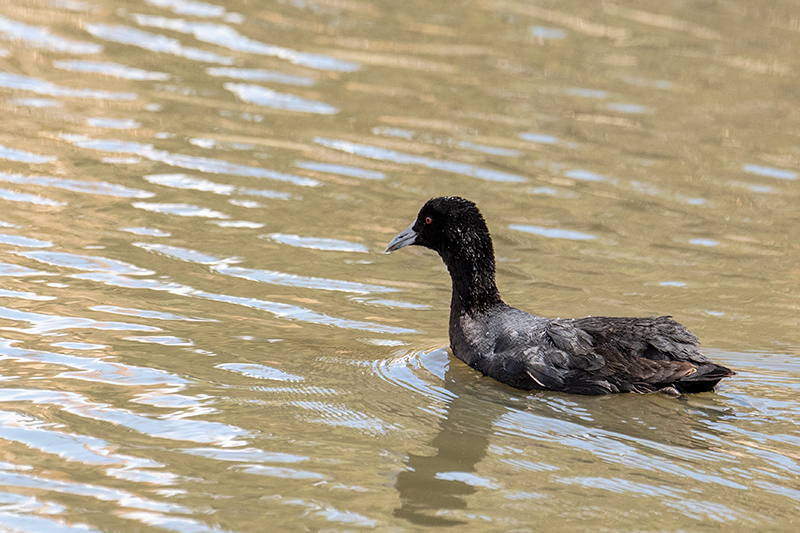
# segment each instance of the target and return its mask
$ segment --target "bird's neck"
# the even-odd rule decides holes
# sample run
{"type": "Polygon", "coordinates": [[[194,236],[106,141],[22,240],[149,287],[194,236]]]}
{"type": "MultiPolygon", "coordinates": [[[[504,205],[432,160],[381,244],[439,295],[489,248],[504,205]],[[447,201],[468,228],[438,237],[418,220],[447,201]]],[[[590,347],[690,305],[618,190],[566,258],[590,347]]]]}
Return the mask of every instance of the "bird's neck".
{"type": "Polygon", "coordinates": [[[466,247],[446,257],[442,255],[451,277],[452,283],[452,290],[451,311],[472,313],[486,310],[491,307],[503,303],[495,282],[495,260],[492,246],[490,242],[481,246],[468,248],[466,247]]]}

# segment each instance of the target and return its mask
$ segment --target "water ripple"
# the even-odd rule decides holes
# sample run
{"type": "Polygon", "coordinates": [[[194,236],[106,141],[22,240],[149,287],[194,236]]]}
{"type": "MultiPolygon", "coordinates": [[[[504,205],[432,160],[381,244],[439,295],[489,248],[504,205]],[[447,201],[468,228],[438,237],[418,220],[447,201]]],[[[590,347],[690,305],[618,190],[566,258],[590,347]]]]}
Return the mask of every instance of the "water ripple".
{"type": "Polygon", "coordinates": [[[320,423],[334,427],[344,427],[366,431],[372,433],[384,434],[391,429],[399,429],[395,425],[387,423],[378,418],[340,404],[332,404],[328,402],[299,400],[287,402],[287,405],[301,408],[310,411],[319,418],[309,419],[310,422],[320,423]]]}
{"type": "Polygon", "coordinates": [[[398,289],[376,285],[324,278],[302,276],[275,271],[230,266],[236,259],[228,258],[222,259],[189,249],[156,243],[133,243],[134,245],[149,251],[159,253],[171,258],[198,264],[211,265],[215,271],[221,274],[272,284],[286,286],[348,292],[362,294],[388,292],[396,292],[398,289]]]}
{"type": "Polygon", "coordinates": [[[630,496],[663,497],[675,498],[684,495],[687,491],[674,489],[669,487],[659,487],[651,484],[636,482],[630,480],[619,478],[605,478],[582,476],[570,477],[572,478],[564,477],[556,478],[557,482],[565,484],[578,485],[606,490],[630,496]]]}
{"type": "Polygon", "coordinates": [[[36,205],[40,205],[54,207],[58,207],[67,205],[67,203],[53,200],[32,194],[24,193],[20,193],[1,188],[0,189],[0,199],[10,201],[35,204],[36,205]]]}
{"type": "Polygon", "coordinates": [[[244,376],[259,379],[293,382],[304,381],[303,377],[287,373],[278,369],[272,368],[265,365],[257,364],[235,363],[220,364],[215,367],[238,373],[244,376]]]}
{"type": "Polygon", "coordinates": [[[214,224],[224,228],[239,228],[258,229],[263,228],[264,224],[250,221],[238,220],[222,220],[218,221],[213,221],[214,224]]]}
{"type": "Polygon", "coordinates": [[[279,243],[297,247],[322,250],[331,251],[357,252],[366,253],[370,251],[363,245],[343,240],[326,238],[306,237],[290,234],[273,233],[275,234],[260,236],[263,238],[268,238],[279,243]]]}
{"type": "Polygon", "coordinates": [[[145,0],[147,4],[152,5],[157,7],[168,8],[177,14],[182,14],[203,17],[215,18],[224,16],[227,10],[222,6],[191,0],[145,0]]]}
{"type": "Polygon", "coordinates": [[[98,272],[107,272],[124,275],[153,275],[154,271],[143,269],[125,262],[110,259],[96,256],[87,256],[62,252],[38,251],[29,251],[27,252],[13,252],[17,255],[35,260],[49,265],[98,272]]]}
{"type": "Polygon", "coordinates": [[[741,168],[746,172],[762,176],[788,180],[794,180],[798,179],[798,174],[797,172],[776,168],[750,164],[746,164],[741,168]]]}
{"type": "Polygon", "coordinates": [[[365,179],[380,180],[385,179],[386,175],[383,172],[344,165],[317,162],[303,161],[296,161],[295,165],[303,169],[342,175],[365,179]]]}
{"type": "Polygon", "coordinates": [[[285,286],[363,294],[387,292],[395,292],[399,289],[377,285],[364,284],[364,283],[322,278],[302,276],[275,271],[237,267],[226,265],[215,265],[214,270],[222,274],[270,284],[285,286]]]}
{"type": "Polygon", "coordinates": [[[53,430],[50,424],[28,415],[7,411],[0,411],[0,438],[9,441],[19,442],[29,448],[56,455],[69,462],[108,466],[107,473],[112,476],[127,480],[134,480],[145,483],[159,485],[170,485],[176,482],[178,476],[165,472],[154,472],[143,469],[161,469],[162,465],[150,459],[140,458],[117,453],[114,447],[101,438],[53,430]]]}
{"type": "Polygon", "coordinates": [[[128,336],[123,339],[148,344],[157,344],[165,346],[194,346],[194,342],[191,340],[173,336],[162,335],[160,336],[128,336]]]}
{"type": "Polygon", "coordinates": [[[138,97],[135,93],[125,92],[114,92],[101,90],[83,89],[76,89],[57,85],[49,81],[37,78],[4,72],[0,72],[0,87],[4,87],[10,89],[30,91],[38,94],[59,97],[66,97],[83,98],[105,100],[134,100],[138,97]]]}
{"type": "Polygon", "coordinates": [[[111,196],[122,198],[149,198],[154,196],[154,193],[146,191],[100,181],[89,181],[58,178],[47,176],[30,176],[8,173],[0,171],[0,181],[21,184],[28,184],[63,189],[75,192],[100,195],[111,196]]]}
{"type": "Polygon", "coordinates": [[[605,176],[581,169],[572,169],[564,172],[564,176],[571,178],[583,181],[599,182],[607,180],[605,176]]]}
{"type": "Polygon", "coordinates": [[[63,103],[55,100],[42,98],[17,98],[7,101],[12,105],[39,108],[53,108],[62,107],[63,103]]]}
{"type": "Polygon", "coordinates": [[[235,259],[222,259],[191,249],[156,243],[144,243],[139,242],[131,244],[148,251],[157,253],[170,258],[197,264],[208,265],[224,264],[228,262],[235,262],[235,259]]]}
{"type": "Polygon", "coordinates": [[[460,471],[453,471],[449,472],[436,472],[435,479],[460,482],[470,486],[479,487],[492,490],[496,490],[502,488],[499,484],[486,477],[479,476],[473,473],[460,471]]]}
{"type": "Polygon", "coordinates": [[[417,333],[412,329],[390,326],[368,322],[338,318],[316,312],[298,306],[243,297],[237,297],[228,295],[209,293],[198,291],[195,295],[199,297],[222,302],[233,303],[267,311],[280,318],[302,321],[316,324],[334,326],[344,329],[349,329],[388,334],[417,333]]]}
{"type": "Polygon", "coordinates": [[[712,247],[720,245],[719,241],[713,239],[695,238],[688,240],[689,244],[707,247],[712,247]]]}
{"type": "Polygon", "coordinates": [[[184,174],[159,174],[143,176],[143,178],[150,183],[161,185],[173,188],[181,189],[196,190],[204,192],[210,192],[223,195],[230,195],[235,191],[236,187],[226,184],[222,184],[184,174]]]}
{"type": "Polygon", "coordinates": [[[625,82],[632,85],[643,87],[651,87],[661,89],[669,89],[673,87],[673,83],[669,81],[665,80],[655,80],[649,79],[630,76],[623,76],[622,79],[625,82]]]}
{"type": "Polygon", "coordinates": [[[540,144],[556,144],[560,141],[557,137],[545,134],[527,132],[519,134],[519,137],[523,140],[540,144]]]}
{"type": "Polygon", "coordinates": [[[136,202],[131,205],[136,208],[152,212],[185,217],[195,217],[217,219],[229,219],[229,215],[211,209],[193,205],[180,203],[164,203],[142,202],[136,202]]]}
{"type": "Polygon", "coordinates": [[[78,342],[62,341],[64,342],[55,342],[50,345],[57,348],[64,348],[68,350],[100,350],[108,348],[107,345],[78,342]]]}
{"type": "Polygon", "coordinates": [[[490,181],[507,182],[523,182],[528,180],[521,176],[474,166],[470,164],[452,161],[435,159],[423,156],[408,154],[374,146],[327,138],[315,137],[314,142],[326,147],[369,158],[404,164],[415,164],[424,166],[431,169],[460,174],[490,181]]]}
{"type": "MultiPolygon", "coordinates": [[[[9,511],[0,511],[0,523],[7,527],[7,531],[42,532],[46,531],[49,533],[101,533],[100,531],[85,524],[80,524],[71,525],[55,519],[37,515],[21,514],[9,511]]],[[[43,514],[52,514],[52,509],[45,509],[43,514]]]]}
{"type": "Polygon", "coordinates": [[[531,413],[514,410],[510,410],[497,421],[497,427],[502,431],[544,442],[549,442],[579,451],[587,452],[606,462],[617,464],[624,464],[626,468],[688,477],[700,484],[711,483],[733,489],[747,489],[744,485],[716,474],[703,471],[697,471],[682,462],[684,461],[723,462],[737,462],[733,456],[708,450],[701,452],[675,446],[668,446],[663,444],[591,427],[587,427],[564,420],[539,416],[531,413]],[[660,452],[660,458],[641,450],[643,446],[660,452]]]}
{"type": "Polygon", "coordinates": [[[262,69],[234,68],[235,67],[208,67],[205,72],[210,75],[216,77],[226,77],[248,81],[269,82],[303,86],[311,86],[315,84],[315,79],[310,77],[290,74],[282,72],[262,69]]]}
{"type": "Polygon", "coordinates": [[[444,406],[450,403],[457,395],[442,386],[449,363],[448,353],[446,349],[438,349],[427,353],[421,352],[410,352],[399,355],[389,361],[377,361],[373,366],[373,371],[384,380],[422,395],[429,400],[438,402],[439,405],[427,404],[425,410],[431,410],[440,416],[446,416],[446,411],[444,406]]]}
{"type": "Polygon", "coordinates": [[[127,228],[120,228],[120,231],[123,231],[135,234],[135,235],[157,237],[170,237],[171,233],[156,228],[138,227],[129,227],[127,228]]]}
{"type": "Polygon", "coordinates": [[[0,276],[11,276],[15,277],[36,276],[41,276],[54,275],[53,273],[32,269],[14,264],[0,262],[0,276]]]}
{"type": "Polygon", "coordinates": [[[264,465],[239,465],[235,468],[249,474],[262,475],[286,479],[303,480],[310,480],[319,481],[324,480],[328,477],[320,473],[304,470],[300,470],[284,467],[279,467],[264,465]]]}
{"type": "Polygon", "coordinates": [[[229,195],[236,193],[241,195],[256,196],[264,198],[277,199],[285,200],[291,198],[291,194],[277,191],[258,189],[252,189],[223,184],[185,174],[178,173],[176,174],[161,174],[144,176],[145,180],[151,183],[177,189],[194,190],[205,192],[210,192],[222,195],[229,195]]]}
{"type": "Polygon", "coordinates": [[[16,40],[23,41],[25,45],[31,48],[44,49],[53,52],[75,54],[96,54],[103,51],[103,47],[98,44],[86,42],[69,40],[52,34],[45,28],[29,25],[12,20],[0,15],[0,32],[5,40],[16,40]]]}
{"type": "Polygon", "coordinates": [[[302,98],[298,96],[278,92],[258,85],[233,83],[225,83],[223,87],[232,92],[242,100],[246,102],[274,109],[301,112],[323,114],[336,114],[339,110],[335,107],[322,102],[302,98]]]}
{"type": "Polygon", "coordinates": [[[528,29],[529,34],[534,37],[538,39],[563,39],[566,37],[566,33],[563,29],[552,28],[540,26],[530,26],[528,29]]]}
{"type": "Polygon", "coordinates": [[[92,139],[82,135],[62,134],[62,138],[79,147],[101,151],[121,153],[132,153],[151,160],[164,163],[173,166],[216,174],[233,174],[246,177],[266,178],[302,186],[317,186],[322,184],[318,181],[313,179],[278,172],[258,167],[237,164],[215,159],[177,154],[155,149],[152,145],[132,142],[92,139]]]}
{"type": "Polygon", "coordinates": [[[3,388],[0,402],[28,402],[38,405],[55,405],[67,412],[74,415],[125,427],[145,435],[171,440],[215,444],[222,446],[239,446],[244,443],[240,439],[248,436],[249,432],[237,427],[222,423],[193,419],[171,417],[167,419],[143,416],[126,409],[116,408],[104,403],[93,402],[84,396],[76,393],[60,391],[25,389],[3,388]]]}
{"type": "MultiPolygon", "coordinates": [[[[91,497],[106,502],[113,502],[122,507],[138,509],[145,509],[164,512],[190,512],[187,508],[176,504],[166,503],[139,497],[132,493],[119,489],[113,489],[93,484],[73,482],[52,478],[47,478],[25,473],[11,471],[4,469],[0,469],[0,485],[8,487],[16,487],[41,490],[47,492],[58,492],[73,496],[82,496],[91,497]]],[[[4,401],[1,397],[0,401],[4,401]]]]}
{"type": "Polygon", "coordinates": [[[744,188],[756,193],[761,193],[774,194],[778,192],[778,190],[772,187],[764,185],[760,185],[752,184],[747,183],[738,181],[729,181],[728,184],[737,187],[744,188]]]}
{"type": "Polygon", "coordinates": [[[375,127],[371,130],[374,134],[392,137],[396,137],[408,140],[412,140],[416,135],[414,131],[409,130],[400,128],[390,127],[375,127]]]}
{"type": "Polygon", "coordinates": [[[0,244],[3,244],[15,246],[39,248],[44,248],[51,247],[53,244],[49,241],[44,241],[37,239],[15,235],[4,234],[0,234],[0,244]]]}
{"type": "Polygon", "coordinates": [[[190,518],[169,515],[148,511],[127,511],[119,513],[119,516],[140,522],[145,525],[155,527],[180,533],[231,533],[230,531],[207,525],[197,520],[190,518]]]}
{"type": "Polygon", "coordinates": [[[142,126],[140,123],[132,119],[116,119],[101,117],[97,117],[93,118],[89,118],[85,121],[88,125],[96,128],[115,129],[136,129],[142,126]]]}
{"type": "Polygon", "coordinates": [[[226,461],[256,463],[294,463],[308,461],[308,457],[286,453],[268,452],[255,448],[240,448],[236,449],[226,448],[191,448],[182,450],[188,454],[217,460],[226,461]]]}
{"type": "Polygon", "coordinates": [[[120,64],[114,62],[98,61],[76,60],[57,60],[53,62],[53,66],[60,69],[73,72],[90,73],[96,73],[121,79],[125,79],[141,81],[165,81],[170,79],[171,75],[167,73],[149,71],[120,64]]]}
{"type": "MultiPolygon", "coordinates": [[[[430,306],[423,304],[416,304],[402,301],[387,299],[382,299],[358,297],[351,297],[350,300],[358,302],[367,305],[401,309],[430,309],[430,306]]],[[[386,341],[389,342],[399,342],[397,341],[386,341]]],[[[373,344],[377,341],[373,340],[373,344]]]]}
{"type": "Polygon", "coordinates": [[[523,225],[510,225],[509,228],[513,230],[534,234],[548,238],[552,238],[574,240],[592,240],[598,238],[593,235],[571,230],[567,230],[556,228],[546,228],[537,226],[523,225]]]}
{"type": "Polygon", "coordinates": [[[234,58],[191,47],[185,47],[176,39],[170,38],[160,34],[156,34],[118,24],[91,23],[85,25],[85,29],[93,36],[115,42],[140,47],[154,52],[167,53],[195,61],[217,63],[231,66],[234,62],[234,58]]]}
{"type": "Polygon", "coordinates": [[[587,88],[575,87],[571,87],[564,90],[564,93],[571,96],[577,96],[587,98],[604,99],[609,96],[609,92],[604,90],[591,89],[587,88]]]}
{"type": "Polygon", "coordinates": [[[359,513],[346,511],[341,511],[329,505],[313,501],[306,501],[300,498],[284,498],[278,495],[272,497],[284,504],[298,506],[306,509],[306,513],[314,515],[324,519],[329,522],[333,522],[363,527],[376,528],[380,523],[359,513]]]}
{"type": "MultiPolygon", "coordinates": [[[[65,509],[62,505],[57,504],[53,502],[47,502],[41,501],[34,497],[2,491],[0,494],[0,501],[2,505],[3,512],[13,511],[17,511],[39,513],[47,515],[64,513],[65,509]]],[[[9,463],[0,464],[0,469],[11,470],[12,465],[9,463]]]]}
{"type": "Polygon", "coordinates": [[[17,321],[29,322],[33,325],[28,328],[17,328],[9,327],[3,328],[9,330],[37,334],[68,329],[90,329],[124,331],[147,331],[152,332],[161,330],[155,327],[132,323],[97,321],[89,318],[26,312],[0,306],[0,318],[17,321]]]}
{"type": "Polygon", "coordinates": [[[715,522],[740,522],[744,520],[751,523],[758,522],[744,513],[731,508],[723,504],[697,500],[686,495],[686,491],[640,482],[633,481],[618,477],[606,478],[582,476],[554,478],[556,482],[566,484],[599,489],[631,497],[646,497],[657,498],[666,506],[680,509],[699,520],[711,520],[715,522]]]}
{"type": "Polygon", "coordinates": [[[390,326],[370,322],[351,320],[334,317],[313,311],[309,309],[293,305],[252,298],[205,292],[185,285],[148,279],[134,280],[121,275],[105,272],[91,272],[70,276],[76,279],[91,280],[111,286],[118,287],[164,291],[174,294],[245,306],[249,308],[262,310],[268,312],[281,319],[301,321],[321,325],[335,326],[343,329],[358,330],[376,333],[395,334],[418,333],[413,329],[390,326]]]}
{"type": "Polygon", "coordinates": [[[618,112],[623,113],[641,114],[649,112],[653,110],[650,107],[638,104],[622,103],[610,103],[606,105],[607,109],[618,112]]]}
{"type": "Polygon", "coordinates": [[[57,158],[53,156],[46,156],[12,148],[6,147],[0,144],[0,159],[5,159],[5,160],[37,164],[47,163],[56,160],[57,158]]]}
{"type": "Polygon", "coordinates": [[[275,57],[286,60],[294,64],[322,70],[342,72],[352,72],[359,69],[360,65],[354,62],[341,60],[330,56],[301,52],[256,41],[240,34],[234,29],[224,24],[205,22],[190,22],[180,19],[170,19],[163,17],[134,14],[133,16],[137,23],[143,26],[176,31],[193,35],[198,40],[240,52],[250,53],[275,57]]]}
{"type": "Polygon", "coordinates": [[[517,157],[522,154],[519,150],[503,148],[465,141],[459,141],[457,144],[458,147],[492,155],[511,157],[517,157]]]}
{"type": "Polygon", "coordinates": [[[127,316],[131,316],[149,320],[151,319],[173,321],[200,322],[220,322],[215,319],[206,318],[188,317],[160,311],[128,308],[124,308],[116,306],[102,305],[90,307],[91,310],[127,316]]]}
{"type": "Polygon", "coordinates": [[[56,297],[52,296],[39,295],[35,293],[30,292],[26,292],[16,291],[4,289],[0,289],[0,297],[14,298],[27,300],[34,301],[46,301],[58,299],[56,297]]]}

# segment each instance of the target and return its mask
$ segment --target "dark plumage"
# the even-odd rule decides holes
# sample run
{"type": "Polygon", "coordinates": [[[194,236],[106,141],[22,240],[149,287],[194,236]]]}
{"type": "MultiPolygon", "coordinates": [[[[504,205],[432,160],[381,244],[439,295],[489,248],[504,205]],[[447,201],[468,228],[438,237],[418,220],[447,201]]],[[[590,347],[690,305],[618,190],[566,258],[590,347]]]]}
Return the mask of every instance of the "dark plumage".
{"type": "Polygon", "coordinates": [[[420,245],[438,252],[448,269],[452,282],[452,293],[449,335],[454,355],[482,373],[511,386],[527,390],[542,389],[581,394],[606,394],[620,392],[664,392],[674,395],[712,390],[721,379],[736,374],[729,369],[714,363],[698,351],[698,339],[683,326],[667,316],[642,318],[592,317],[572,319],[548,319],[524,312],[503,303],[495,283],[495,264],[492,240],[483,217],[474,203],[460,197],[442,197],[429,200],[421,209],[414,223],[394,238],[386,248],[387,253],[409,245],[420,245]]]}

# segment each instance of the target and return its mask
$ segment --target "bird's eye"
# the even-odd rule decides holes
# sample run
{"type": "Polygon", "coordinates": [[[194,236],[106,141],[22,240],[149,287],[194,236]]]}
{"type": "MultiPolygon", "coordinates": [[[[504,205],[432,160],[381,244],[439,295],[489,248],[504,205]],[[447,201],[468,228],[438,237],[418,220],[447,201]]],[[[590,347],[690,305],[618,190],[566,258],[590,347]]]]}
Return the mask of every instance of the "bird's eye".
{"type": "Polygon", "coordinates": [[[433,221],[431,217],[429,216],[425,218],[425,223],[426,225],[430,225],[432,222],[433,221]]]}

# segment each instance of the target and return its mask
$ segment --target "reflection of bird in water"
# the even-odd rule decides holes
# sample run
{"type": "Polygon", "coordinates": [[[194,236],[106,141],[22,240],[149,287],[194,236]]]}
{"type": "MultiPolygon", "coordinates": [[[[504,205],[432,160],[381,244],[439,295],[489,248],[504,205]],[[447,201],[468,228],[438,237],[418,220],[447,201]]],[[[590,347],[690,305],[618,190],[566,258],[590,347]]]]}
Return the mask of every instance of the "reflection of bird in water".
{"type": "Polygon", "coordinates": [[[463,521],[435,515],[437,511],[465,510],[467,506],[466,497],[476,492],[474,487],[462,482],[446,478],[442,473],[463,472],[465,468],[472,468],[482,459],[486,452],[488,441],[485,435],[456,435],[444,430],[439,432],[430,445],[436,449],[436,455],[426,456],[410,454],[407,461],[407,469],[397,475],[396,487],[401,497],[401,506],[394,511],[396,517],[405,519],[414,524],[426,526],[443,526],[463,524],[463,521]]]}
{"type": "MultiPolygon", "coordinates": [[[[411,388],[437,404],[444,400],[444,412],[428,444],[433,450],[428,454],[409,454],[396,480],[401,505],[393,512],[396,517],[423,527],[464,525],[470,518],[470,496],[490,489],[514,494],[513,486],[499,486],[479,472],[510,468],[527,472],[523,489],[529,493],[553,490],[548,471],[558,472],[562,465],[578,462],[593,472],[609,472],[598,465],[608,464],[615,476],[619,467],[650,473],[659,471],[668,475],[688,475],[696,469],[696,459],[713,453],[723,430],[714,430],[731,414],[717,396],[704,396],[678,402],[660,395],[653,395],[644,400],[626,395],[591,397],[542,392],[532,394],[498,386],[486,386],[482,379],[471,379],[466,367],[458,365],[448,369],[444,375],[417,376],[434,387],[443,386],[447,394],[437,394],[417,385],[411,388]],[[489,453],[490,445],[507,450],[489,453]],[[530,474],[530,464],[538,465],[539,471],[530,474]]],[[[418,356],[422,367],[440,366],[440,362],[430,365],[431,359],[445,358],[443,349],[418,356]]],[[[728,460],[727,454],[716,456],[721,461],[728,460]]]]}
{"type": "MultiPolygon", "coordinates": [[[[440,375],[444,379],[447,395],[447,408],[429,445],[435,451],[428,455],[409,454],[406,462],[406,469],[398,474],[396,484],[402,506],[395,510],[395,516],[421,526],[452,526],[464,524],[461,520],[445,516],[468,510],[467,497],[477,492],[476,487],[466,482],[472,477],[479,478],[475,474],[476,465],[480,463],[486,455],[494,421],[506,410],[501,404],[488,403],[469,393],[462,382],[440,375]]],[[[453,375],[448,369],[447,374],[453,375]]]]}
{"type": "Polygon", "coordinates": [[[421,245],[437,251],[448,268],[452,281],[452,295],[449,332],[451,348],[457,357],[484,374],[514,387],[527,390],[551,390],[580,394],[605,394],[619,392],[664,392],[674,395],[712,390],[721,379],[734,375],[730,369],[713,363],[698,351],[698,339],[683,326],[668,317],[632,318],[592,317],[573,319],[550,319],[532,315],[503,303],[495,283],[495,262],[492,240],[483,217],[474,203],[459,197],[442,197],[429,200],[421,209],[414,223],[394,238],[387,247],[387,253],[409,245],[421,245]]]}

